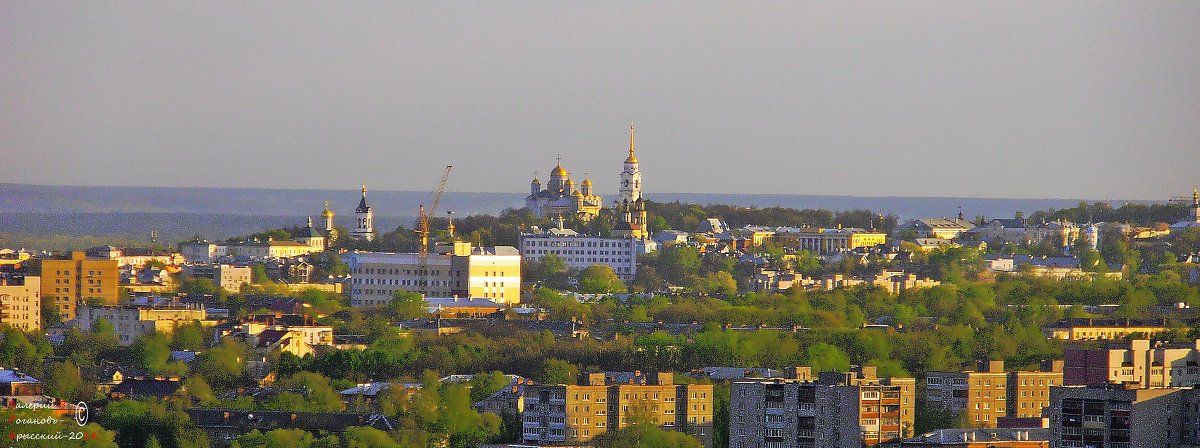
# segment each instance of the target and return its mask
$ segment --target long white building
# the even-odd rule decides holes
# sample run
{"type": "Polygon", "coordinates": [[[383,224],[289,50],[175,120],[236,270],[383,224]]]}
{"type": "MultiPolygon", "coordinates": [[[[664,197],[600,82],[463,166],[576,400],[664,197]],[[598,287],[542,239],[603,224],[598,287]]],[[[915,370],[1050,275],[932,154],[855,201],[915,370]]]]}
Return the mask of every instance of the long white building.
{"type": "Polygon", "coordinates": [[[574,230],[561,228],[553,228],[543,231],[534,227],[532,231],[521,234],[519,242],[521,256],[528,260],[537,261],[549,254],[554,254],[569,266],[581,270],[596,264],[602,264],[610,266],[622,280],[629,281],[636,275],[637,256],[657,250],[657,243],[652,240],[637,238],[605,238],[580,234],[574,230]]]}
{"type": "Polygon", "coordinates": [[[510,246],[472,248],[469,242],[456,242],[452,248],[437,248],[428,255],[426,280],[428,285],[427,292],[420,285],[419,255],[414,253],[356,252],[347,253],[342,257],[349,267],[351,276],[350,299],[352,307],[386,305],[397,291],[426,292],[428,297],[469,297],[486,298],[498,303],[515,304],[520,302],[521,257],[517,249],[510,246]]]}

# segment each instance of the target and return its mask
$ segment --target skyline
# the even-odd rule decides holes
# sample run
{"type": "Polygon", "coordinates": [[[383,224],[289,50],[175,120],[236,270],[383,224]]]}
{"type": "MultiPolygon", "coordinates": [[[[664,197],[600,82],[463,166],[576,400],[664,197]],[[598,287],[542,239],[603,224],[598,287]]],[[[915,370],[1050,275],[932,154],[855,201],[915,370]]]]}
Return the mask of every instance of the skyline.
{"type": "Polygon", "coordinates": [[[637,123],[637,146],[650,200],[657,193],[799,194],[868,197],[1102,198],[1163,200],[1185,194],[1200,184],[1200,66],[1191,62],[1200,50],[1200,4],[1139,5],[1065,3],[943,4],[937,3],[808,5],[663,3],[474,5],[384,4],[350,10],[314,3],[283,9],[281,3],[182,5],[57,5],[14,3],[0,19],[0,62],[11,68],[0,76],[0,150],[14,161],[0,167],[5,182],[51,185],[113,185],[351,190],[364,180],[373,191],[429,191],[444,165],[452,164],[449,191],[523,192],[536,170],[544,181],[558,154],[574,178],[589,173],[599,193],[615,193],[631,120],[637,123]]]}

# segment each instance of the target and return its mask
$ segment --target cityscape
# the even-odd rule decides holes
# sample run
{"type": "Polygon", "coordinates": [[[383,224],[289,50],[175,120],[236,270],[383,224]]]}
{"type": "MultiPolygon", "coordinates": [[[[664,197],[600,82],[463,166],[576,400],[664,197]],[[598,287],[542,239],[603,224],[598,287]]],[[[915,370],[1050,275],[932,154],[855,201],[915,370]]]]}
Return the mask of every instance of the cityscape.
{"type": "Polygon", "coordinates": [[[1200,54],[1200,4],[933,3],[859,5],[731,5],[459,4],[65,4],[16,3],[0,20],[0,60],[15,71],[0,82],[0,155],[0,351],[0,447],[243,448],[461,447],[926,448],[1079,448],[1200,447],[1200,75],[1200,69],[1171,62],[1200,54]],[[746,93],[858,99],[855,89],[796,86],[774,76],[771,56],[818,44],[887,59],[894,47],[859,27],[893,29],[923,63],[951,71],[1003,64],[1023,81],[1007,92],[994,78],[977,81],[1002,92],[941,96],[874,71],[830,63],[826,80],[863,76],[867,86],[930,96],[900,112],[869,104],[841,129],[818,125],[841,108],[832,104],[812,115],[730,99],[746,93]],[[1010,41],[1107,36],[1114,16],[1129,46],[1110,45],[1118,58],[1043,60],[1035,48],[971,56],[937,50],[961,37],[974,54],[1010,41]],[[1107,126],[1101,99],[1047,125],[1039,108],[1065,107],[1033,86],[1046,76],[1065,93],[1080,78],[1054,79],[1059,72],[1088,79],[1087,97],[1155,106],[1153,118],[1107,126]],[[719,70],[695,75],[721,88],[702,92],[681,77],[660,85],[641,74],[620,75],[625,92],[606,92],[612,73],[597,69],[615,57],[666,72],[693,62],[694,52],[721,65],[747,62],[745,84],[719,70]],[[989,124],[932,123],[891,135],[890,125],[929,108],[989,124]],[[1148,75],[1179,89],[1173,96],[1151,92],[1103,83],[1148,75]],[[654,42],[620,55],[626,32],[679,39],[664,56],[654,42]],[[754,25],[726,35],[734,52],[686,31],[725,33],[725,12],[754,25]],[[521,92],[527,79],[580,109],[536,110],[546,93],[521,92]],[[1043,135],[1045,146],[993,147],[995,140],[1020,143],[1029,135],[1043,135]],[[725,95],[729,111],[697,102],[673,101],[725,95]],[[394,51],[407,56],[400,64],[372,58],[394,51]],[[874,138],[889,138],[888,149],[865,149],[874,138]],[[1148,66],[1121,72],[1135,54],[1148,66]],[[904,138],[940,133],[910,148],[904,138]],[[812,32],[811,41],[771,38],[812,32]],[[991,113],[1030,119],[988,120],[991,113]],[[592,69],[574,77],[573,63],[592,69]]]}

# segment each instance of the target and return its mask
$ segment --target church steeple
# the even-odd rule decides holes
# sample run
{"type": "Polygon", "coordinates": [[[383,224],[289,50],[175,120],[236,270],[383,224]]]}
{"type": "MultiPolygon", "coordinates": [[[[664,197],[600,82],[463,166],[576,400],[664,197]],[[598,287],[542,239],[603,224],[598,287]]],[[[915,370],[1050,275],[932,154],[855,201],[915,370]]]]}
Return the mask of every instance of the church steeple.
{"type": "Polygon", "coordinates": [[[637,164],[638,160],[635,154],[635,136],[634,125],[632,121],[631,123],[630,129],[629,150],[628,156],[625,162],[627,164],[637,164]]]}
{"type": "Polygon", "coordinates": [[[630,132],[629,149],[628,156],[623,165],[623,169],[620,176],[621,180],[619,187],[619,199],[631,203],[635,202],[642,197],[641,175],[638,160],[635,153],[635,136],[633,123],[631,121],[630,132]]]}

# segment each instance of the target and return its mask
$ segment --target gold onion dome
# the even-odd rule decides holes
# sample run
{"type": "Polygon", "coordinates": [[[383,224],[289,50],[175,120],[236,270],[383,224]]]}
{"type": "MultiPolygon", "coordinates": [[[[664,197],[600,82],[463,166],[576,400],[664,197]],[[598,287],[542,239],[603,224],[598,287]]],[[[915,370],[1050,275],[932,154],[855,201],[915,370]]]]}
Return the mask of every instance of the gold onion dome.
{"type": "Polygon", "coordinates": [[[331,211],[328,206],[328,204],[326,201],[325,206],[321,216],[326,217],[333,217],[335,213],[331,211]]]}
{"type": "Polygon", "coordinates": [[[564,177],[568,176],[568,172],[559,163],[552,171],[551,176],[556,177],[564,177]]]}
{"type": "Polygon", "coordinates": [[[593,184],[590,178],[585,178],[581,185],[588,187],[592,186],[593,184]]]}

